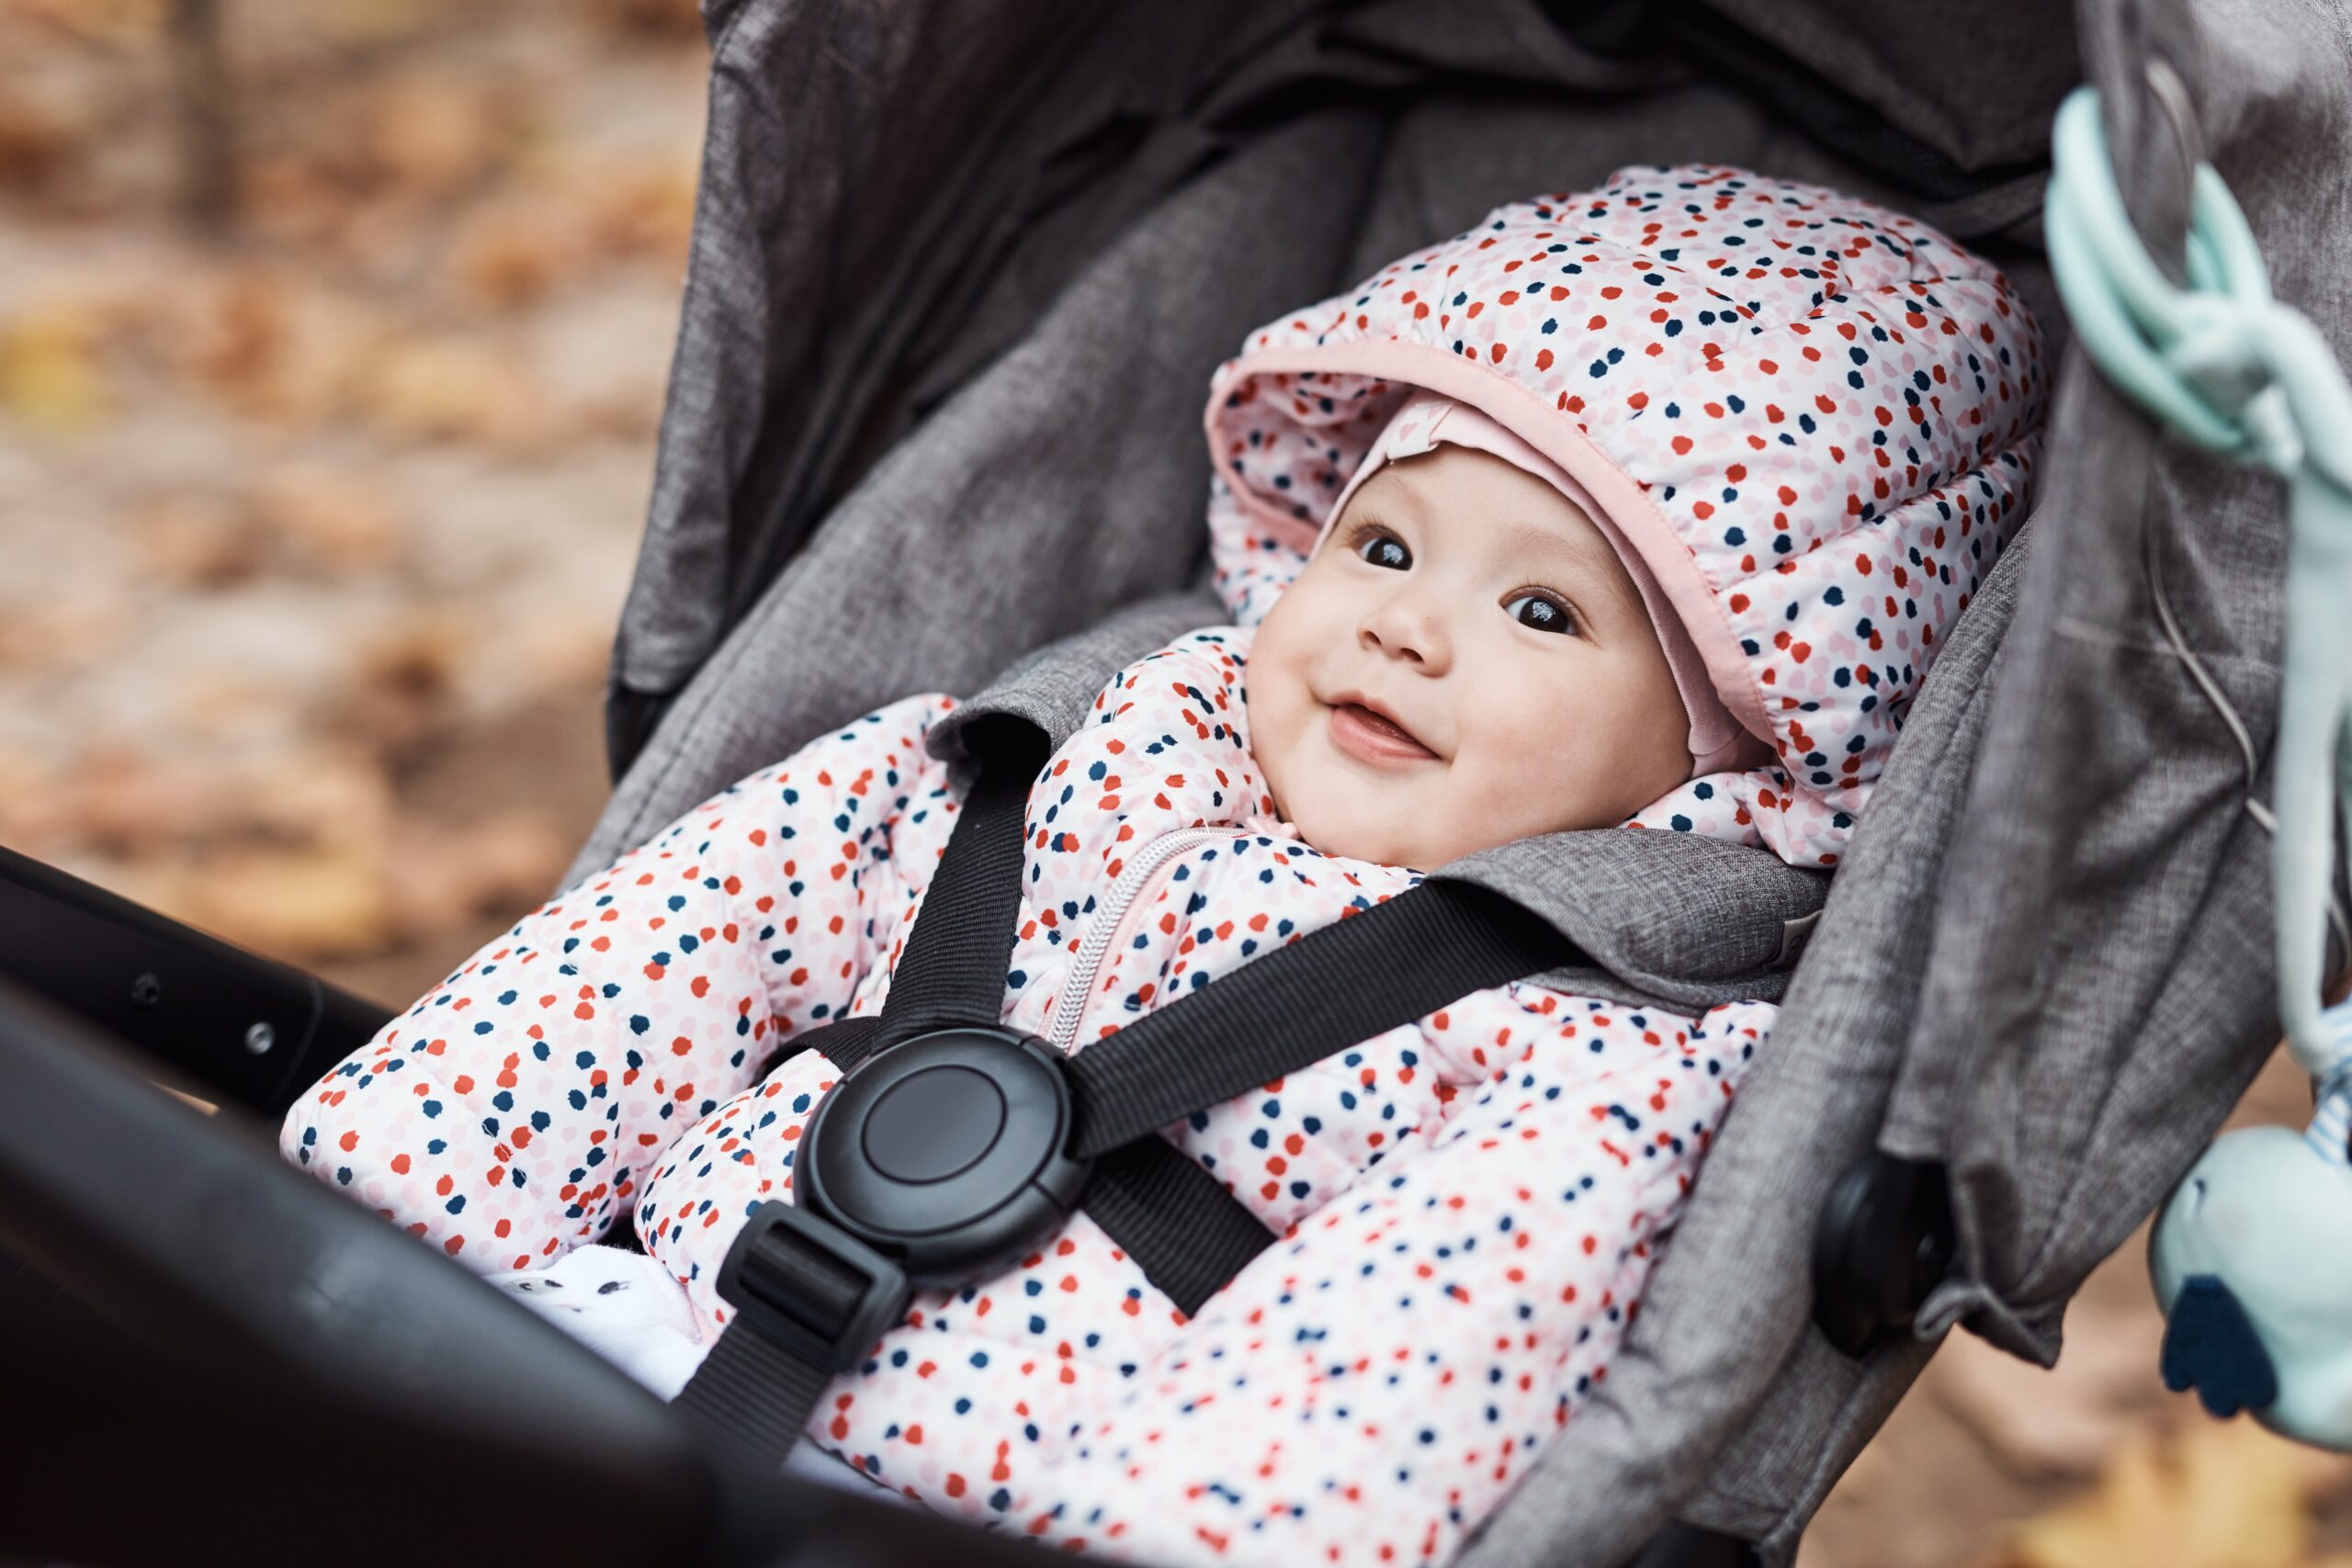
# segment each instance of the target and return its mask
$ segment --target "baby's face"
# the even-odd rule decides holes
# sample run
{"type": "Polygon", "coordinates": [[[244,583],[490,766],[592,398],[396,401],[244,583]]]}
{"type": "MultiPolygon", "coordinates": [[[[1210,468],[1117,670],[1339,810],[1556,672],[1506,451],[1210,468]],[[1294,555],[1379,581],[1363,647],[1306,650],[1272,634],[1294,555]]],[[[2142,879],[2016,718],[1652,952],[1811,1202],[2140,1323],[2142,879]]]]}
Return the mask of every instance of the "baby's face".
{"type": "Polygon", "coordinates": [[[1247,710],[1252,749],[1279,809],[1314,847],[1340,856],[1424,868],[1529,835],[1615,825],[1689,777],[1688,719],[1662,649],[1634,586],[1607,538],[1578,507],[1545,482],[1486,452],[1451,446],[1383,468],[1358,489],[1323,546],[1260,626],[1247,665],[1247,710]]]}

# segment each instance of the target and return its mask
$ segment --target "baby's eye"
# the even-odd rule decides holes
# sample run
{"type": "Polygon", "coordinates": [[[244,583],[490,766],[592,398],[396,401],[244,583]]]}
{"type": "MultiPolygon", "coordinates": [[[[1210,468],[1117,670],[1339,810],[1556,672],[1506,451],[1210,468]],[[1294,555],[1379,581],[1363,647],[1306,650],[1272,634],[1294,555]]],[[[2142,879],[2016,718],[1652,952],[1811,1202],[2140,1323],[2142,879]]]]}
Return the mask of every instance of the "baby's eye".
{"type": "Polygon", "coordinates": [[[1540,631],[1571,634],[1576,630],[1573,618],[1566,607],[1555,600],[1536,593],[1521,593],[1506,602],[1503,608],[1520,624],[1540,631]]]}
{"type": "Polygon", "coordinates": [[[1401,570],[1409,569],[1412,559],[1410,552],[1395,536],[1375,533],[1367,536],[1357,544],[1356,552],[1360,558],[1372,564],[1392,570],[1401,570]]]}

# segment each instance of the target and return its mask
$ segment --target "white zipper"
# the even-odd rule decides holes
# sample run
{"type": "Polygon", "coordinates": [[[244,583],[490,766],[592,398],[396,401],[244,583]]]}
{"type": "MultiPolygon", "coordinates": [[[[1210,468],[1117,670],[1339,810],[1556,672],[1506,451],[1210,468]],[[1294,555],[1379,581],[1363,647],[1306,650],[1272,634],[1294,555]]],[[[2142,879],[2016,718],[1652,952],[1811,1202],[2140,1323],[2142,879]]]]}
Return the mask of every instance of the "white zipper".
{"type": "Polygon", "coordinates": [[[1152,840],[1132,860],[1108,895],[1096,906],[1080,939],[1078,952],[1056,1004],[1047,1042],[1057,1050],[1067,1055],[1074,1043],[1112,937],[1115,936],[1131,903],[1149,879],[1173,859],[1221,838],[1235,839],[1250,836],[1254,829],[1228,826],[1171,829],[1152,840]],[[1104,940],[1092,940],[1099,931],[1104,940]]]}

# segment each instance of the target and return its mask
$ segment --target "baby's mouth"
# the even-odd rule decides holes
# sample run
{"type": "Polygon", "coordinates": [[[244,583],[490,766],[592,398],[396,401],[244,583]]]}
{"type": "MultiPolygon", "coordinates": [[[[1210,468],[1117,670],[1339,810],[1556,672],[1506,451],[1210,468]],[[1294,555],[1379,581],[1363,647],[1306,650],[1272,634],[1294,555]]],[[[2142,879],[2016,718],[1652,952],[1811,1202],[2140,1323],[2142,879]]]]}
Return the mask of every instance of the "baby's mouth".
{"type": "Polygon", "coordinates": [[[1378,764],[1435,760],[1436,754],[1395,721],[1360,703],[1343,702],[1333,705],[1327,726],[1334,746],[1347,754],[1364,761],[1378,764]]]}

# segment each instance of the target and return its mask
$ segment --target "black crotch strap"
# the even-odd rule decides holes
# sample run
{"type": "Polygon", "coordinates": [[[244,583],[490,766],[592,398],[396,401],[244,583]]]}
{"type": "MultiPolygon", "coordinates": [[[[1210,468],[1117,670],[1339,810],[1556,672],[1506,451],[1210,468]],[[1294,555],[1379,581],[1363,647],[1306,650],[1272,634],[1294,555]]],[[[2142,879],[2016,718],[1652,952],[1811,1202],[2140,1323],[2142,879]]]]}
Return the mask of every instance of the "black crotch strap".
{"type": "Polygon", "coordinates": [[[731,1318],[674,1404],[723,1448],[765,1466],[782,1461],[831,1377],[856,1365],[879,1336],[901,1320],[913,1285],[959,1274],[983,1276],[1029,1245],[1039,1228],[1066,1223],[1086,1169],[1065,1156],[1072,1112],[1051,1052],[998,1028],[1018,913],[1029,786],[1051,747],[1035,726],[1008,719],[975,725],[966,738],[981,768],[959,812],[879,1013],[838,1021],[795,1042],[822,1051],[842,1076],[811,1118],[795,1158],[795,1203],[764,1202],[749,1218],[722,1265],[717,1287],[731,1318]]]}

